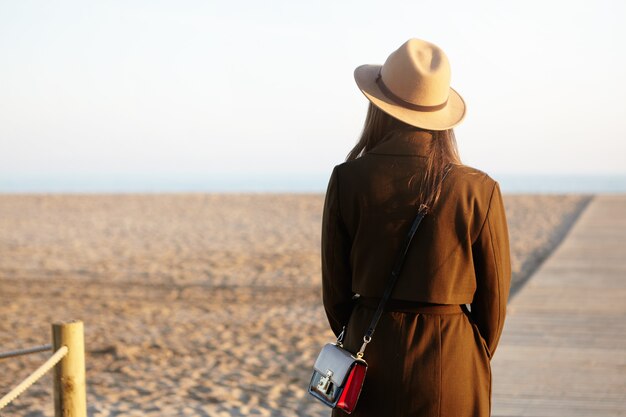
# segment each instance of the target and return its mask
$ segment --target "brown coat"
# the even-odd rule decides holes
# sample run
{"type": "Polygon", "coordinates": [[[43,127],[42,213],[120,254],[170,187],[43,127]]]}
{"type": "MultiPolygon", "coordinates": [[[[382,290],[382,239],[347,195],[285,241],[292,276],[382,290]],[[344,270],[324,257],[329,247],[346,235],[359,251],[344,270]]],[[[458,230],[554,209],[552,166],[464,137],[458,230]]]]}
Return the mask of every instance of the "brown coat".
{"type": "MultiPolygon", "coordinates": [[[[489,416],[491,389],[490,360],[496,349],[503,328],[511,275],[508,230],[499,184],[483,172],[464,165],[456,165],[445,178],[439,202],[422,222],[410,247],[403,270],[392,294],[392,299],[445,304],[470,304],[472,314],[435,315],[385,312],[364,355],[370,366],[363,391],[354,415],[477,416],[489,416]],[[393,407],[377,408],[380,401],[393,407]],[[404,346],[397,346],[398,340],[403,340],[404,346]]],[[[322,275],[323,303],[331,328],[337,336],[347,324],[345,346],[357,350],[373,313],[373,308],[360,306],[352,299],[354,294],[369,297],[381,297],[407,230],[416,213],[418,203],[415,191],[408,186],[412,174],[418,182],[424,170],[427,150],[425,133],[412,139],[392,138],[378,145],[360,158],[335,166],[330,178],[324,207],[322,230],[322,275]]],[[[344,415],[335,410],[332,415],[344,415]]]]}

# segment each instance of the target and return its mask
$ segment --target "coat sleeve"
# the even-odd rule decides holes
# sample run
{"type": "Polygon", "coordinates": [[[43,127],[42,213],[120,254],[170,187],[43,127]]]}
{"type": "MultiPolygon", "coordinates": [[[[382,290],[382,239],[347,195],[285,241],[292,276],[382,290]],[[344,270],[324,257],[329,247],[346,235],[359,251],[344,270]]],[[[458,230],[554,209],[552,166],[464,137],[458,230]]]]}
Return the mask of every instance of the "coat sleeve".
{"type": "Polygon", "coordinates": [[[472,247],[473,260],[476,276],[476,290],[471,306],[471,314],[486,344],[490,359],[495,352],[503,329],[510,286],[511,272],[508,228],[499,184],[495,182],[484,222],[480,231],[472,247]]]}
{"type": "Polygon", "coordinates": [[[334,167],[328,185],[323,209],[321,239],[321,262],[322,284],[322,295],[325,312],[332,330],[337,337],[340,333],[344,325],[346,325],[351,313],[353,304],[352,300],[350,256],[351,240],[341,216],[339,201],[338,167],[334,167]]]}

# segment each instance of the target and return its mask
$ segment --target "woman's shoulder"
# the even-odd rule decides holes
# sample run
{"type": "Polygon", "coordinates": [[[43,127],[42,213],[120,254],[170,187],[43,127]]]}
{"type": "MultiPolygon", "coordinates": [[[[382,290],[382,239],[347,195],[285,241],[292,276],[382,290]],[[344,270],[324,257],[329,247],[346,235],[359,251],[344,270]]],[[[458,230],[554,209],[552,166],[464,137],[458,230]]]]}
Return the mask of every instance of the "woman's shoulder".
{"type": "Polygon", "coordinates": [[[488,204],[494,192],[498,187],[498,182],[487,173],[474,167],[462,164],[455,164],[444,181],[443,187],[448,189],[452,194],[457,196],[457,198],[468,201],[473,201],[478,200],[488,204]]]}
{"type": "Polygon", "coordinates": [[[493,187],[497,181],[484,171],[468,165],[462,164],[454,164],[449,174],[450,178],[454,178],[455,182],[471,186],[480,186],[493,187]]]}

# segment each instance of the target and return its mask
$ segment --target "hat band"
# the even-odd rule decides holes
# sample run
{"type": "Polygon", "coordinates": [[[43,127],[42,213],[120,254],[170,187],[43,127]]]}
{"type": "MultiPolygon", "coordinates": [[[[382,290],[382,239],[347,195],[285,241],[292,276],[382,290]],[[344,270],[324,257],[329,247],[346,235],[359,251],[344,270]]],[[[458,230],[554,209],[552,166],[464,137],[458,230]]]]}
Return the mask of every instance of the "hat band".
{"type": "Polygon", "coordinates": [[[380,71],[379,71],[376,82],[383,93],[393,100],[398,102],[405,107],[414,110],[428,112],[440,110],[446,106],[448,99],[442,103],[438,105],[430,106],[418,105],[407,101],[401,98],[395,94],[384,84],[380,71]]]}

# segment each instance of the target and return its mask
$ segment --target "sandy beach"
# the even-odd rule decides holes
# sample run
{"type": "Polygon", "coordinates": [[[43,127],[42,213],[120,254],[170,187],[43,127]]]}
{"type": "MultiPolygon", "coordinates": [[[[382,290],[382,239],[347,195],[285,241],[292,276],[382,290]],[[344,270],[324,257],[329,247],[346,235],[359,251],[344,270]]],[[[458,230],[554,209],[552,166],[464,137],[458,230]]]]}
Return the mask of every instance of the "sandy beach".
{"type": "MultiPolygon", "coordinates": [[[[180,194],[52,195],[0,195],[0,351],[49,343],[51,322],[78,318],[85,322],[87,358],[89,416],[327,416],[330,411],[305,393],[312,365],[322,345],[333,339],[321,306],[319,247],[323,194],[180,194]]],[[[512,255],[513,294],[562,239],[591,197],[581,195],[505,195],[512,255]]],[[[53,416],[51,379],[48,375],[1,412],[0,416],[53,416]]],[[[0,362],[0,392],[4,394],[44,360],[47,354],[39,354],[0,362]]]]}

